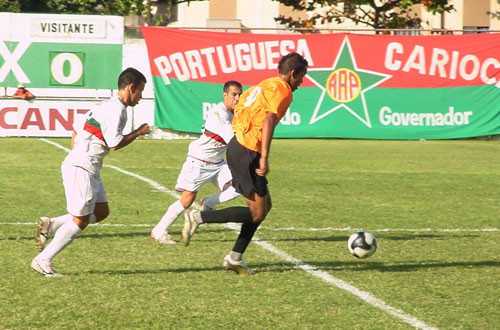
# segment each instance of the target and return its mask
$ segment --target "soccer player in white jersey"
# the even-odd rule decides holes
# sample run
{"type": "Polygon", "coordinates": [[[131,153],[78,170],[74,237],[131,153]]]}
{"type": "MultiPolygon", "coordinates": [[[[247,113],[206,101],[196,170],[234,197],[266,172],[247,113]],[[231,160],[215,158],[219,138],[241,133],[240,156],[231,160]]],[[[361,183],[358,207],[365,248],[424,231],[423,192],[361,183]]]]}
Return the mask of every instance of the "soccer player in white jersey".
{"type": "Polygon", "coordinates": [[[221,192],[217,195],[202,199],[202,208],[207,209],[213,209],[215,204],[231,200],[239,196],[231,185],[231,174],[225,159],[227,144],[233,137],[232,121],[234,109],[242,92],[242,85],[236,81],[229,81],[224,84],[223,91],[223,101],[217,104],[213,109],[209,110],[201,135],[198,139],[190,143],[186,160],[177,179],[176,190],[182,192],[180,199],[169,206],[165,214],[151,232],[151,238],[161,244],[176,244],[168,233],[168,229],[178,216],[191,206],[195,199],[198,191],[205,183],[212,182],[221,192]]]}
{"type": "Polygon", "coordinates": [[[145,75],[133,68],[127,68],[119,75],[117,96],[101,103],[87,113],[85,120],[77,126],[75,123],[71,144],[71,151],[61,165],[63,182],[67,204],[67,214],[54,218],[43,217],[38,220],[35,244],[40,253],[32,260],[31,269],[45,276],[57,277],[63,275],[53,270],[53,258],[77,237],[90,223],[94,223],[104,220],[110,213],[106,194],[100,176],[103,160],[110,150],[118,150],[128,145],[138,137],[150,132],[149,126],[145,123],[125,136],[123,130],[127,121],[127,115],[126,108],[136,106],[141,98],[146,82],[145,75]],[[47,245],[48,238],[53,236],[51,242],[47,245]]]}

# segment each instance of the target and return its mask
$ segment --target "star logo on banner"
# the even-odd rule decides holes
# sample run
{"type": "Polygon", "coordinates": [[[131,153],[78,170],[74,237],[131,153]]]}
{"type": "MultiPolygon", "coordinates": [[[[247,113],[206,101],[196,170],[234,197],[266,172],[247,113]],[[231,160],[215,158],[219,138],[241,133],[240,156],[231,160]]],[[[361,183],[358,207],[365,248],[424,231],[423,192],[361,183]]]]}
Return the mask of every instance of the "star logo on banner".
{"type": "Polygon", "coordinates": [[[347,36],[343,42],[332,67],[309,69],[307,76],[314,84],[322,90],[321,94],[316,105],[310,124],[317,122],[338,110],[346,110],[368,127],[372,127],[368,113],[365,95],[368,91],[392,77],[393,76],[358,68],[347,36]]]}

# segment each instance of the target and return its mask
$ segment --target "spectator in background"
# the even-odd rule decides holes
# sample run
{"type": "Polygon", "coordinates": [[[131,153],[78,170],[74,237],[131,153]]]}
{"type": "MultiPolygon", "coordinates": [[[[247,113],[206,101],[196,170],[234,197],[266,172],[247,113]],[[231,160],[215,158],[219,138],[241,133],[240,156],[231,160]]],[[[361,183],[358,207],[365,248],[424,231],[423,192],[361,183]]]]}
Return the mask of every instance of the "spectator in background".
{"type": "Polygon", "coordinates": [[[30,100],[35,98],[35,97],[30,91],[26,89],[23,83],[19,83],[17,87],[17,89],[12,97],[26,100],[30,100]]]}

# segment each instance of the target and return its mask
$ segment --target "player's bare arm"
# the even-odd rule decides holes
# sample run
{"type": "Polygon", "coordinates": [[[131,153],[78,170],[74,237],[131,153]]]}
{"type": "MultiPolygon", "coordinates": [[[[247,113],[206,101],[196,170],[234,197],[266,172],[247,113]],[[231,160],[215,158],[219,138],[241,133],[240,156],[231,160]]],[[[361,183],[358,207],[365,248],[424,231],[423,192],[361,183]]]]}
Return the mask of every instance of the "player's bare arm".
{"type": "Polygon", "coordinates": [[[148,134],[150,131],[149,125],[145,123],[138,128],[130,133],[126,135],[124,135],[122,139],[118,145],[112,148],[109,149],[112,150],[117,150],[122,148],[128,145],[132,142],[138,137],[142,135],[148,134]]]}
{"type": "Polygon", "coordinates": [[[74,142],[77,134],[75,130],[73,130],[70,144],[70,149],[73,149],[74,147],[74,142]]]}
{"type": "Polygon", "coordinates": [[[261,152],[261,156],[260,160],[259,169],[256,170],[256,174],[260,176],[265,176],[269,170],[268,162],[268,158],[270,151],[270,147],[275,128],[279,121],[277,115],[271,112],[267,112],[263,124],[262,133],[261,152]]]}

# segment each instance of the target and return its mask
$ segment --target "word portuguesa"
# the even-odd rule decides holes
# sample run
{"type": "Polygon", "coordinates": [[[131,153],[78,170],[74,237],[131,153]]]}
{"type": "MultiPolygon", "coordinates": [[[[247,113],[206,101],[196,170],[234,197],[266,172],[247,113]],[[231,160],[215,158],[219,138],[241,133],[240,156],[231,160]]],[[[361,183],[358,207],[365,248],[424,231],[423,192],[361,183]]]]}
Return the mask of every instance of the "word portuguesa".
{"type": "Polygon", "coordinates": [[[221,73],[229,74],[240,71],[263,70],[275,69],[280,58],[290,52],[297,52],[303,55],[312,64],[312,58],[307,43],[303,38],[296,41],[289,40],[273,41],[269,41],[254,43],[243,43],[197,49],[173,53],[167,56],[161,56],[154,59],[155,64],[166,86],[170,84],[169,76],[174,72],[175,77],[181,81],[185,81],[202,77],[215,76],[221,73]]]}

